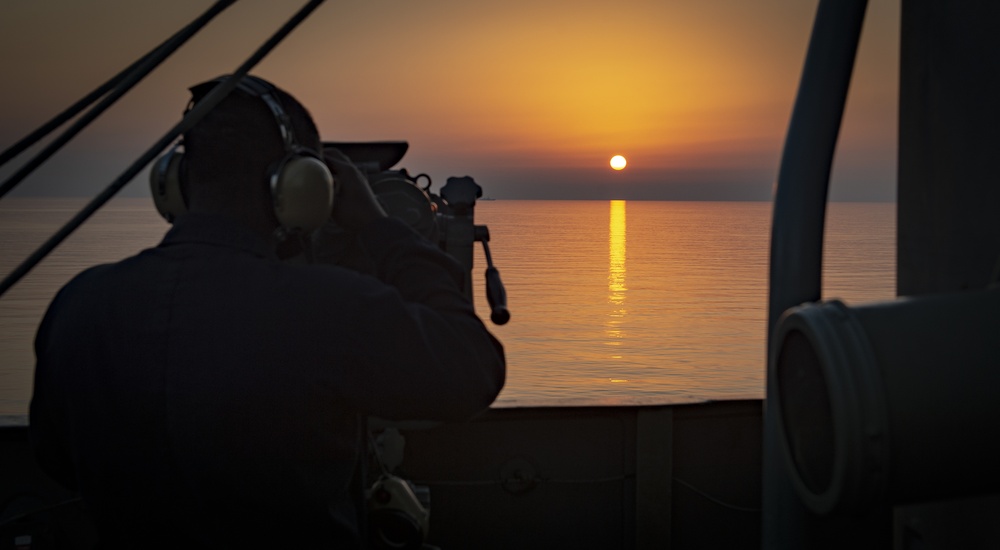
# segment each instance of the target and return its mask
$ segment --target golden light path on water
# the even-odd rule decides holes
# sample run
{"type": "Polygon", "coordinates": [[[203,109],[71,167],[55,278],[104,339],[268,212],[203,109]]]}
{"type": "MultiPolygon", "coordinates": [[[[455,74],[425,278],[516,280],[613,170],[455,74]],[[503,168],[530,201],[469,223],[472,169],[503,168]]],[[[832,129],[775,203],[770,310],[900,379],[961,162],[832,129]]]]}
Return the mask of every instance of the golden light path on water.
{"type": "MultiPolygon", "coordinates": [[[[625,335],[622,326],[627,312],[626,305],[626,200],[611,200],[610,204],[609,221],[609,235],[608,302],[610,307],[605,325],[607,339],[606,343],[611,349],[610,359],[621,360],[622,356],[619,348],[625,335]]],[[[619,383],[627,382],[628,379],[612,378],[610,382],[619,383]]]]}

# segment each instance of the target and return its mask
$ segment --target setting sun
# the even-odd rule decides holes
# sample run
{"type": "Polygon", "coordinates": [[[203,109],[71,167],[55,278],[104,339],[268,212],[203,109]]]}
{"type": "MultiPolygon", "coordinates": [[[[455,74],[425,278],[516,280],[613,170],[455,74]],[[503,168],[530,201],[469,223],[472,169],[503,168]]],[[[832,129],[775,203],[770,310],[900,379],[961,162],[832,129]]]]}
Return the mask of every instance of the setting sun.
{"type": "Polygon", "coordinates": [[[625,168],[627,164],[626,158],[620,155],[614,155],[610,160],[610,166],[615,170],[621,170],[625,168]]]}

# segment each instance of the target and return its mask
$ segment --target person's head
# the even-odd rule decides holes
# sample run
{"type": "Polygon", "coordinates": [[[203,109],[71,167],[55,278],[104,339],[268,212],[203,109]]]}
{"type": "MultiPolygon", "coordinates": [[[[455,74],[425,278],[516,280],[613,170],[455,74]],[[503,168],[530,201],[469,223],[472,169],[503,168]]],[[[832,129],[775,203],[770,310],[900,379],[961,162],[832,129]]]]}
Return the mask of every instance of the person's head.
{"type": "MultiPolygon", "coordinates": [[[[278,102],[279,108],[287,117],[285,124],[293,132],[295,144],[314,152],[321,151],[320,139],[315,124],[306,109],[289,94],[260,79],[252,87],[242,86],[235,89],[198,123],[184,134],[184,162],[182,168],[182,190],[188,210],[222,216],[238,222],[263,234],[272,232],[279,224],[275,212],[271,186],[271,173],[290,152],[282,136],[282,127],[266,100],[253,90],[263,85],[270,99],[278,102]]],[[[220,78],[191,88],[192,101],[195,105],[220,83],[220,78]]]]}

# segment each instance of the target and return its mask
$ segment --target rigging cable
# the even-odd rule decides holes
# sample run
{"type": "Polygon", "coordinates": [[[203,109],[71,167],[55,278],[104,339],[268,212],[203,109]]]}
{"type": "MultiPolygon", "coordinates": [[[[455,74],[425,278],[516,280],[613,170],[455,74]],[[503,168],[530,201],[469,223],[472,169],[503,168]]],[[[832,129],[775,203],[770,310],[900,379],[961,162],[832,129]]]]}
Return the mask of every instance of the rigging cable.
{"type": "Polygon", "coordinates": [[[236,87],[242,78],[255,66],[297,26],[317,8],[324,0],[311,0],[280,28],[252,55],[219,85],[210,92],[184,116],[182,120],[169,131],[106,188],[89,203],[0,283],[0,297],[18,281],[138,174],[140,170],[154,160],[159,153],[206,115],[236,87]]]}
{"type": "Polygon", "coordinates": [[[10,191],[112,105],[222,11],[233,4],[236,0],[220,0],[199,17],[117,75],[31,134],[3,152],[0,156],[0,165],[4,164],[28,147],[74,116],[107,92],[107,96],[18,170],[0,186],[0,199],[10,191]]]}

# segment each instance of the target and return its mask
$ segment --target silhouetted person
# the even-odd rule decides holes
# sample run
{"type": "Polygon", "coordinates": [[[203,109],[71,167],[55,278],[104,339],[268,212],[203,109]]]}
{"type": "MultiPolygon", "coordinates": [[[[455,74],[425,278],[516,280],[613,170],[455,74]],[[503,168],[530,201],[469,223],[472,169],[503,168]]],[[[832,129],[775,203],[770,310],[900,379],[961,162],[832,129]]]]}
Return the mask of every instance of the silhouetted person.
{"type": "MultiPolygon", "coordinates": [[[[346,548],[359,546],[363,520],[358,464],[364,450],[363,418],[462,420],[488,407],[502,387],[505,371],[502,347],[487,331],[459,287],[464,272],[452,259],[397,220],[387,218],[358,170],[342,155],[330,154],[324,163],[312,158],[322,145],[310,116],[294,98],[261,80],[247,80],[184,136],[183,160],[176,163],[183,206],[166,215],[177,218],[160,245],[118,263],[90,268],[65,285],[51,304],[36,337],[37,360],[30,432],[40,466],[52,477],[80,493],[97,522],[103,547],[112,548],[346,548]],[[336,266],[294,265],[278,260],[276,246],[297,240],[296,215],[282,202],[297,191],[296,169],[321,182],[326,164],[336,180],[333,219],[356,233],[375,269],[375,278],[336,266]],[[286,163],[303,163],[285,175],[286,163]]],[[[193,103],[202,99],[218,82],[192,87],[193,103]]],[[[321,197],[322,218],[331,210],[321,197]]]]}

